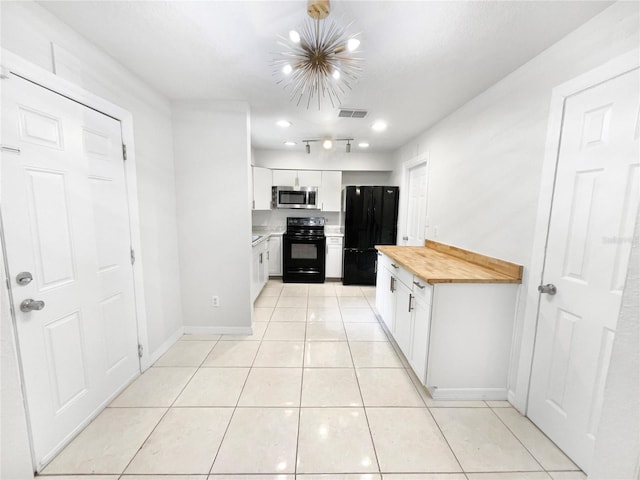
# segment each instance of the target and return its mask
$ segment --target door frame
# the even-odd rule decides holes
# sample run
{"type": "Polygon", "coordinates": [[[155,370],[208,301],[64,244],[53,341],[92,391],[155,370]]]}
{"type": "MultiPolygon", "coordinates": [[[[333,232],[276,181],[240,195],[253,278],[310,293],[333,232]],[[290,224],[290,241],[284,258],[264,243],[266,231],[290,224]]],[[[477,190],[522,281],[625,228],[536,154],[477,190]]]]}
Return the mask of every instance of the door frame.
{"type": "Polygon", "coordinates": [[[540,296],[536,286],[542,284],[547,247],[547,243],[557,164],[559,154],[565,105],[567,98],[606,81],[640,67],[640,49],[636,49],[617,57],[554,88],[551,94],[550,108],[540,186],[535,231],[527,286],[523,290],[525,297],[524,317],[521,326],[522,333],[519,353],[512,364],[516,369],[516,381],[509,395],[510,402],[521,412],[526,414],[528,407],[530,384],[537,331],[540,296]]]}
{"type": "MultiPolygon", "coordinates": [[[[130,112],[34,64],[2,48],[1,53],[1,77],[13,73],[25,79],[120,121],[123,142],[127,147],[127,158],[124,163],[131,241],[131,245],[137,256],[133,266],[134,301],[137,327],[138,343],[143,346],[143,353],[139,360],[140,373],[151,367],[151,357],[147,348],[148,342],[147,319],[143,278],[141,236],[134,141],[133,117],[130,112]]],[[[16,318],[10,290],[3,280],[0,287],[2,298],[8,298],[11,314],[11,326],[15,344],[17,349],[16,353],[25,413],[27,420],[32,463],[35,472],[37,466],[32,446],[31,430],[24,388],[24,379],[17,335],[16,318]]],[[[2,242],[2,260],[6,266],[6,253],[2,242]]],[[[80,428],[84,428],[92,419],[88,419],[80,428]]]]}
{"type": "Polygon", "coordinates": [[[403,236],[405,238],[408,221],[408,204],[409,182],[409,170],[410,170],[424,163],[426,170],[426,183],[425,187],[426,191],[425,220],[425,228],[428,228],[428,214],[430,170],[429,153],[428,151],[402,163],[401,184],[399,202],[398,206],[400,214],[399,216],[400,224],[398,231],[396,242],[399,245],[404,245],[403,236]]]}

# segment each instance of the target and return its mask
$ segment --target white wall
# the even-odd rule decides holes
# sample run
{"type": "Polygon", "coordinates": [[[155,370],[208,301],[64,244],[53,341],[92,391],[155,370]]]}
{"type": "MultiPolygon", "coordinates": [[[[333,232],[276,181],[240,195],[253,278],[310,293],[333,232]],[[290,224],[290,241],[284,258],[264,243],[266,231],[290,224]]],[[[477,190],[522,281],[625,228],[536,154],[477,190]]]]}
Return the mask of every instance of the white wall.
{"type": "MultiPolygon", "coordinates": [[[[515,344],[510,387],[515,386],[525,302],[524,298],[528,285],[528,271],[532,248],[551,94],[554,87],[639,46],[639,8],[637,2],[618,2],[429,129],[395,153],[396,165],[393,176],[396,182],[401,178],[401,163],[422,154],[429,153],[429,185],[427,209],[428,238],[524,265],[525,277],[515,325],[515,344]],[[433,234],[437,226],[438,235],[433,234]]],[[[512,395],[522,408],[527,393],[511,391],[512,395]]]]}
{"type": "Polygon", "coordinates": [[[185,333],[229,333],[247,331],[251,326],[252,304],[250,296],[251,228],[250,201],[252,197],[251,186],[249,116],[248,105],[240,102],[180,101],[173,104],[173,129],[176,164],[176,182],[183,306],[185,333]],[[214,294],[220,297],[220,307],[214,308],[209,305],[214,294]]]}
{"type": "Polygon", "coordinates": [[[640,474],[640,405],[640,239],[640,214],[636,220],[635,233],[619,317],[612,349],[611,359],[604,393],[602,414],[597,434],[592,467],[588,478],[595,480],[625,480],[635,478],[640,474]]]}
{"type": "Polygon", "coordinates": [[[80,36],[40,6],[31,2],[1,2],[2,16],[2,47],[49,71],[55,71],[61,76],[131,112],[134,120],[135,152],[137,170],[139,211],[141,224],[142,252],[137,253],[143,263],[149,342],[145,351],[157,356],[166,347],[165,342],[182,328],[182,310],[180,298],[174,174],[170,103],[106,54],[80,36]],[[56,65],[52,53],[52,43],[59,47],[56,65]]]}

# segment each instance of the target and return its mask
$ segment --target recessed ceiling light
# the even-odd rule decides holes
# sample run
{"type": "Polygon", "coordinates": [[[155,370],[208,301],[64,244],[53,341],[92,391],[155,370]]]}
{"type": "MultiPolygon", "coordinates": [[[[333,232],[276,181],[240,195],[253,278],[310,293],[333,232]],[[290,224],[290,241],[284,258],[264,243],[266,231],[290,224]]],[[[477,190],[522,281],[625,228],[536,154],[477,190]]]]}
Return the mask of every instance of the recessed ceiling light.
{"type": "Polygon", "coordinates": [[[292,123],[286,120],[280,120],[275,123],[280,127],[284,128],[291,127],[292,123]]]}
{"type": "Polygon", "coordinates": [[[367,148],[369,147],[369,143],[365,142],[360,142],[358,145],[359,148],[367,148]]]}
{"type": "Polygon", "coordinates": [[[323,148],[327,149],[327,150],[332,148],[332,140],[330,139],[325,139],[323,142],[323,148]]]}
{"type": "Polygon", "coordinates": [[[291,141],[285,141],[284,144],[288,146],[294,146],[298,143],[291,141]]]}
{"type": "Polygon", "coordinates": [[[372,126],[372,128],[374,131],[381,132],[387,129],[387,123],[382,120],[377,120],[372,126]]]}

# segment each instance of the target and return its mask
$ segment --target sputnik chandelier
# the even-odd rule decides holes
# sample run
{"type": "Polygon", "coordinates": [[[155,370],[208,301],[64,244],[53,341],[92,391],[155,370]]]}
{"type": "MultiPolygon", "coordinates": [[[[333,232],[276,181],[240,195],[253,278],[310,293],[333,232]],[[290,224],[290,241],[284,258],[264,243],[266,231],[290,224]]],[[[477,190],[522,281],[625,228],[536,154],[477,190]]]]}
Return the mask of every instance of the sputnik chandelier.
{"type": "Polygon", "coordinates": [[[322,100],[328,98],[333,108],[340,104],[341,97],[357,79],[362,70],[362,59],[355,56],[360,45],[357,35],[348,35],[345,29],[333,21],[328,25],[324,22],[330,11],[330,0],[307,0],[307,12],[309,16],[300,31],[291,30],[287,38],[280,36],[278,44],[284,48],[274,62],[276,69],[275,73],[279,77],[278,84],[284,84],[285,88],[291,88],[291,101],[296,100],[299,106],[305,97],[307,110],[315,96],[319,110],[322,104],[322,100]]]}

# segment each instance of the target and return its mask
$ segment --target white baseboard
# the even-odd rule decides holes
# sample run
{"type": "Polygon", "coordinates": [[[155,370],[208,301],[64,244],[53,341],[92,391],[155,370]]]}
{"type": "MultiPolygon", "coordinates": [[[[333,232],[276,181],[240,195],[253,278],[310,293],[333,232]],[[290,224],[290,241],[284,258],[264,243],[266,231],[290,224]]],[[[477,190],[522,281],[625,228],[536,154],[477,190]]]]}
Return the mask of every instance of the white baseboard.
{"type": "Polygon", "coordinates": [[[174,345],[176,341],[180,339],[184,333],[183,327],[180,327],[164,342],[154,351],[150,353],[146,359],[143,355],[142,368],[143,372],[153,365],[156,361],[174,345]]]}
{"type": "Polygon", "coordinates": [[[508,400],[507,388],[449,388],[427,387],[431,396],[435,400],[508,400]]]}
{"type": "Polygon", "coordinates": [[[188,326],[184,326],[184,334],[211,334],[234,335],[250,335],[253,333],[253,329],[251,326],[243,327],[236,327],[214,326],[208,327],[188,326]]]}

